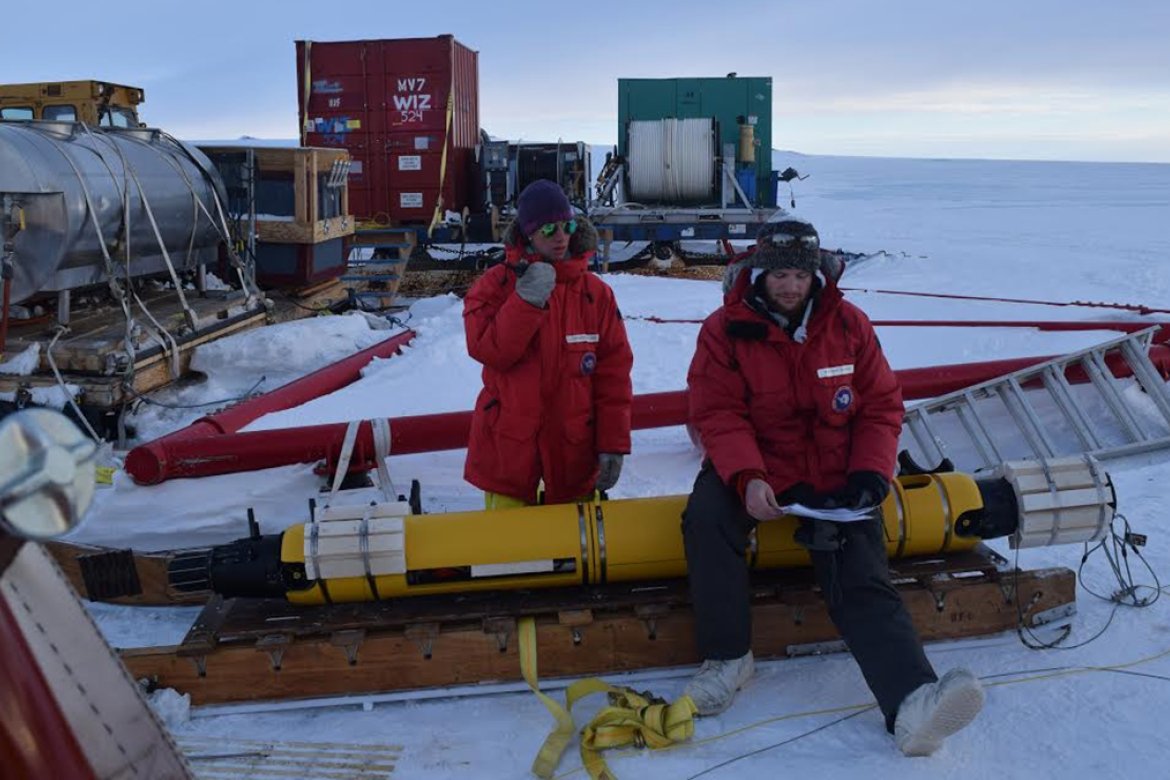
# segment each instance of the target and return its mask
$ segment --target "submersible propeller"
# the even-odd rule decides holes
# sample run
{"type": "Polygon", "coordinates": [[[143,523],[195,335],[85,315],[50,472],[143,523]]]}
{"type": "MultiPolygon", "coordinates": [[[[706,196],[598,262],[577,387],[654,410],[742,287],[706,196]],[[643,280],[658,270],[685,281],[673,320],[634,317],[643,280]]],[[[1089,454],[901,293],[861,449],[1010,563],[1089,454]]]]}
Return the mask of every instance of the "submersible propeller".
{"type": "MultiPolygon", "coordinates": [[[[486,590],[575,586],[683,577],[687,570],[679,522],[688,496],[668,496],[437,514],[412,514],[406,501],[324,507],[309,523],[291,526],[281,534],[252,536],[228,544],[178,555],[169,564],[170,585],[180,591],[210,590],[227,597],[285,598],[296,604],[363,601],[486,590]]],[[[898,477],[880,508],[889,558],[956,553],[974,548],[981,540],[1009,536],[1012,548],[1095,541],[1105,536],[1117,505],[1111,480],[1092,457],[1086,455],[1055,460],[1008,462],[988,474],[929,473],[898,477]]],[[[810,566],[807,550],[793,539],[800,518],[788,515],[758,524],[747,557],[751,569],[810,566]]]]}

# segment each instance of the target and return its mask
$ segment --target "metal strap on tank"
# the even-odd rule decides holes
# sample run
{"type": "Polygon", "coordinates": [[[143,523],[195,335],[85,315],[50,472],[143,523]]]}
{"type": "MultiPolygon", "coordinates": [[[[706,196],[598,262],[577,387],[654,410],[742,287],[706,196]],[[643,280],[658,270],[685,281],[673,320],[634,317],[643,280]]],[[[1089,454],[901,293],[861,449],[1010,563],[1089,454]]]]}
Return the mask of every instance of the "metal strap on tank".
{"type": "MultiPolygon", "coordinates": [[[[905,513],[905,509],[900,491],[895,487],[893,491],[896,514],[898,526],[898,533],[897,546],[893,557],[897,558],[902,556],[907,542],[907,533],[905,513]]],[[[883,521],[884,526],[884,516],[883,521]]]]}
{"type": "Polygon", "coordinates": [[[944,537],[942,545],[939,551],[941,553],[946,551],[949,547],[952,537],[953,527],[952,508],[942,480],[935,474],[931,474],[931,480],[935,485],[941,499],[944,519],[944,537]]]}
{"type": "Polygon", "coordinates": [[[587,530],[585,508],[583,503],[578,502],[577,507],[579,522],[582,570],[582,581],[583,585],[589,585],[589,542],[587,530]]]}
{"type": "Polygon", "coordinates": [[[369,523],[370,515],[373,505],[367,507],[362,517],[359,532],[359,548],[367,582],[375,600],[381,600],[375,576],[373,574],[370,556],[369,523]]]}
{"type": "Polygon", "coordinates": [[[319,543],[319,524],[314,517],[309,524],[310,542],[309,558],[317,575],[316,583],[320,588],[324,599],[326,603],[333,603],[324,577],[321,576],[321,571],[318,553],[319,543]]]}
{"type": "Polygon", "coordinates": [[[598,553],[599,575],[598,583],[604,585],[607,581],[607,560],[605,532],[603,512],[600,503],[595,504],[595,518],[598,546],[598,553]]]}
{"type": "Polygon", "coordinates": [[[1115,495],[1108,498],[1106,496],[1106,488],[1109,484],[1108,479],[1102,479],[1102,475],[1099,462],[1092,455],[1084,454],[1083,459],[1093,478],[1093,482],[1098,496],[1099,514],[1099,525],[1103,526],[1105,523],[1105,516],[1111,503],[1116,501],[1115,495]]]}
{"type": "Polygon", "coordinates": [[[1037,461],[1041,467],[1052,498],[1053,511],[1054,515],[1048,545],[1050,546],[1055,545],[1062,529],[1060,520],[1061,514],[1061,503],[1059,500],[1059,495],[1060,491],[1051,472],[1047,460],[1041,458],[1037,461]]]}

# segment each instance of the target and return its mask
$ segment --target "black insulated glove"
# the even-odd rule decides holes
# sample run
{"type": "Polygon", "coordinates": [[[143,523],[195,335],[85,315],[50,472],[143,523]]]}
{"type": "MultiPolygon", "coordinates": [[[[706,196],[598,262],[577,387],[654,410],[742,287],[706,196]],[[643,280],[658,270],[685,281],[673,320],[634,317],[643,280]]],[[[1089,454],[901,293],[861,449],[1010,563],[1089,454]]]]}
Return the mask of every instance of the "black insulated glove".
{"type": "Polygon", "coordinates": [[[599,491],[608,491],[615,486],[620,476],[623,460],[623,454],[601,453],[598,457],[599,473],[594,488],[599,491]]]}
{"type": "Polygon", "coordinates": [[[889,482],[883,475],[872,471],[858,471],[850,473],[847,477],[847,484],[843,489],[825,497],[823,504],[824,508],[864,509],[878,506],[884,499],[889,491],[889,482]]]}

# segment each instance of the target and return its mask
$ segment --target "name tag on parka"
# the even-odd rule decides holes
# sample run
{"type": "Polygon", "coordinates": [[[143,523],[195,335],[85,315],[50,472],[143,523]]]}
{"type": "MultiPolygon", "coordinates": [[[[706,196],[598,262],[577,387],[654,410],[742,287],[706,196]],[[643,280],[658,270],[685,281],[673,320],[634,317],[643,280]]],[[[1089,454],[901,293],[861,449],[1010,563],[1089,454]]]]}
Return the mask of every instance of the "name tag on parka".
{"type": "Polygon", "coordinates": [[[827,378],[850,375],[854,372],[854,364],[846,364],[844,365],[826,367],[818,369],[817,374],[818,378],[827,378]]]}
{"type": "Polygon", "coordinates": [[[587,343],[599,343],[599,334],[591,333],[583,333],[581,334],[567,334],[565,337],[566,343],[570,344],[587,343]]]}

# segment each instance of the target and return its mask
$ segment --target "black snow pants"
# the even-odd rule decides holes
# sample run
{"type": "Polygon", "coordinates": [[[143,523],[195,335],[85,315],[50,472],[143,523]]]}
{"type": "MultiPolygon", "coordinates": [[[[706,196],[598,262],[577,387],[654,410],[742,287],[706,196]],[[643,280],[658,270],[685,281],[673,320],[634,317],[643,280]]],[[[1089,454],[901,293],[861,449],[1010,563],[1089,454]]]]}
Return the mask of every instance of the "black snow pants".
{"type": "MultiPolygon", "coordinates": [[[[815,575],[835,625],[858,664],[892,731],[898,708],[905,696],[921,685],[938,679],[925,655],[903,601],[890,580],[882,526],[876,519],[838,524],[843,546],[835,552],[811,552],[815,575]]],[[[710,464],[703,465],[684,512],[682,525],[699,655],[705,660],[728,660],[743,656],[751,647],[750,588],[745,552],[756,521],[748,515],[735,489],[725,485],[710,464]]]]}

